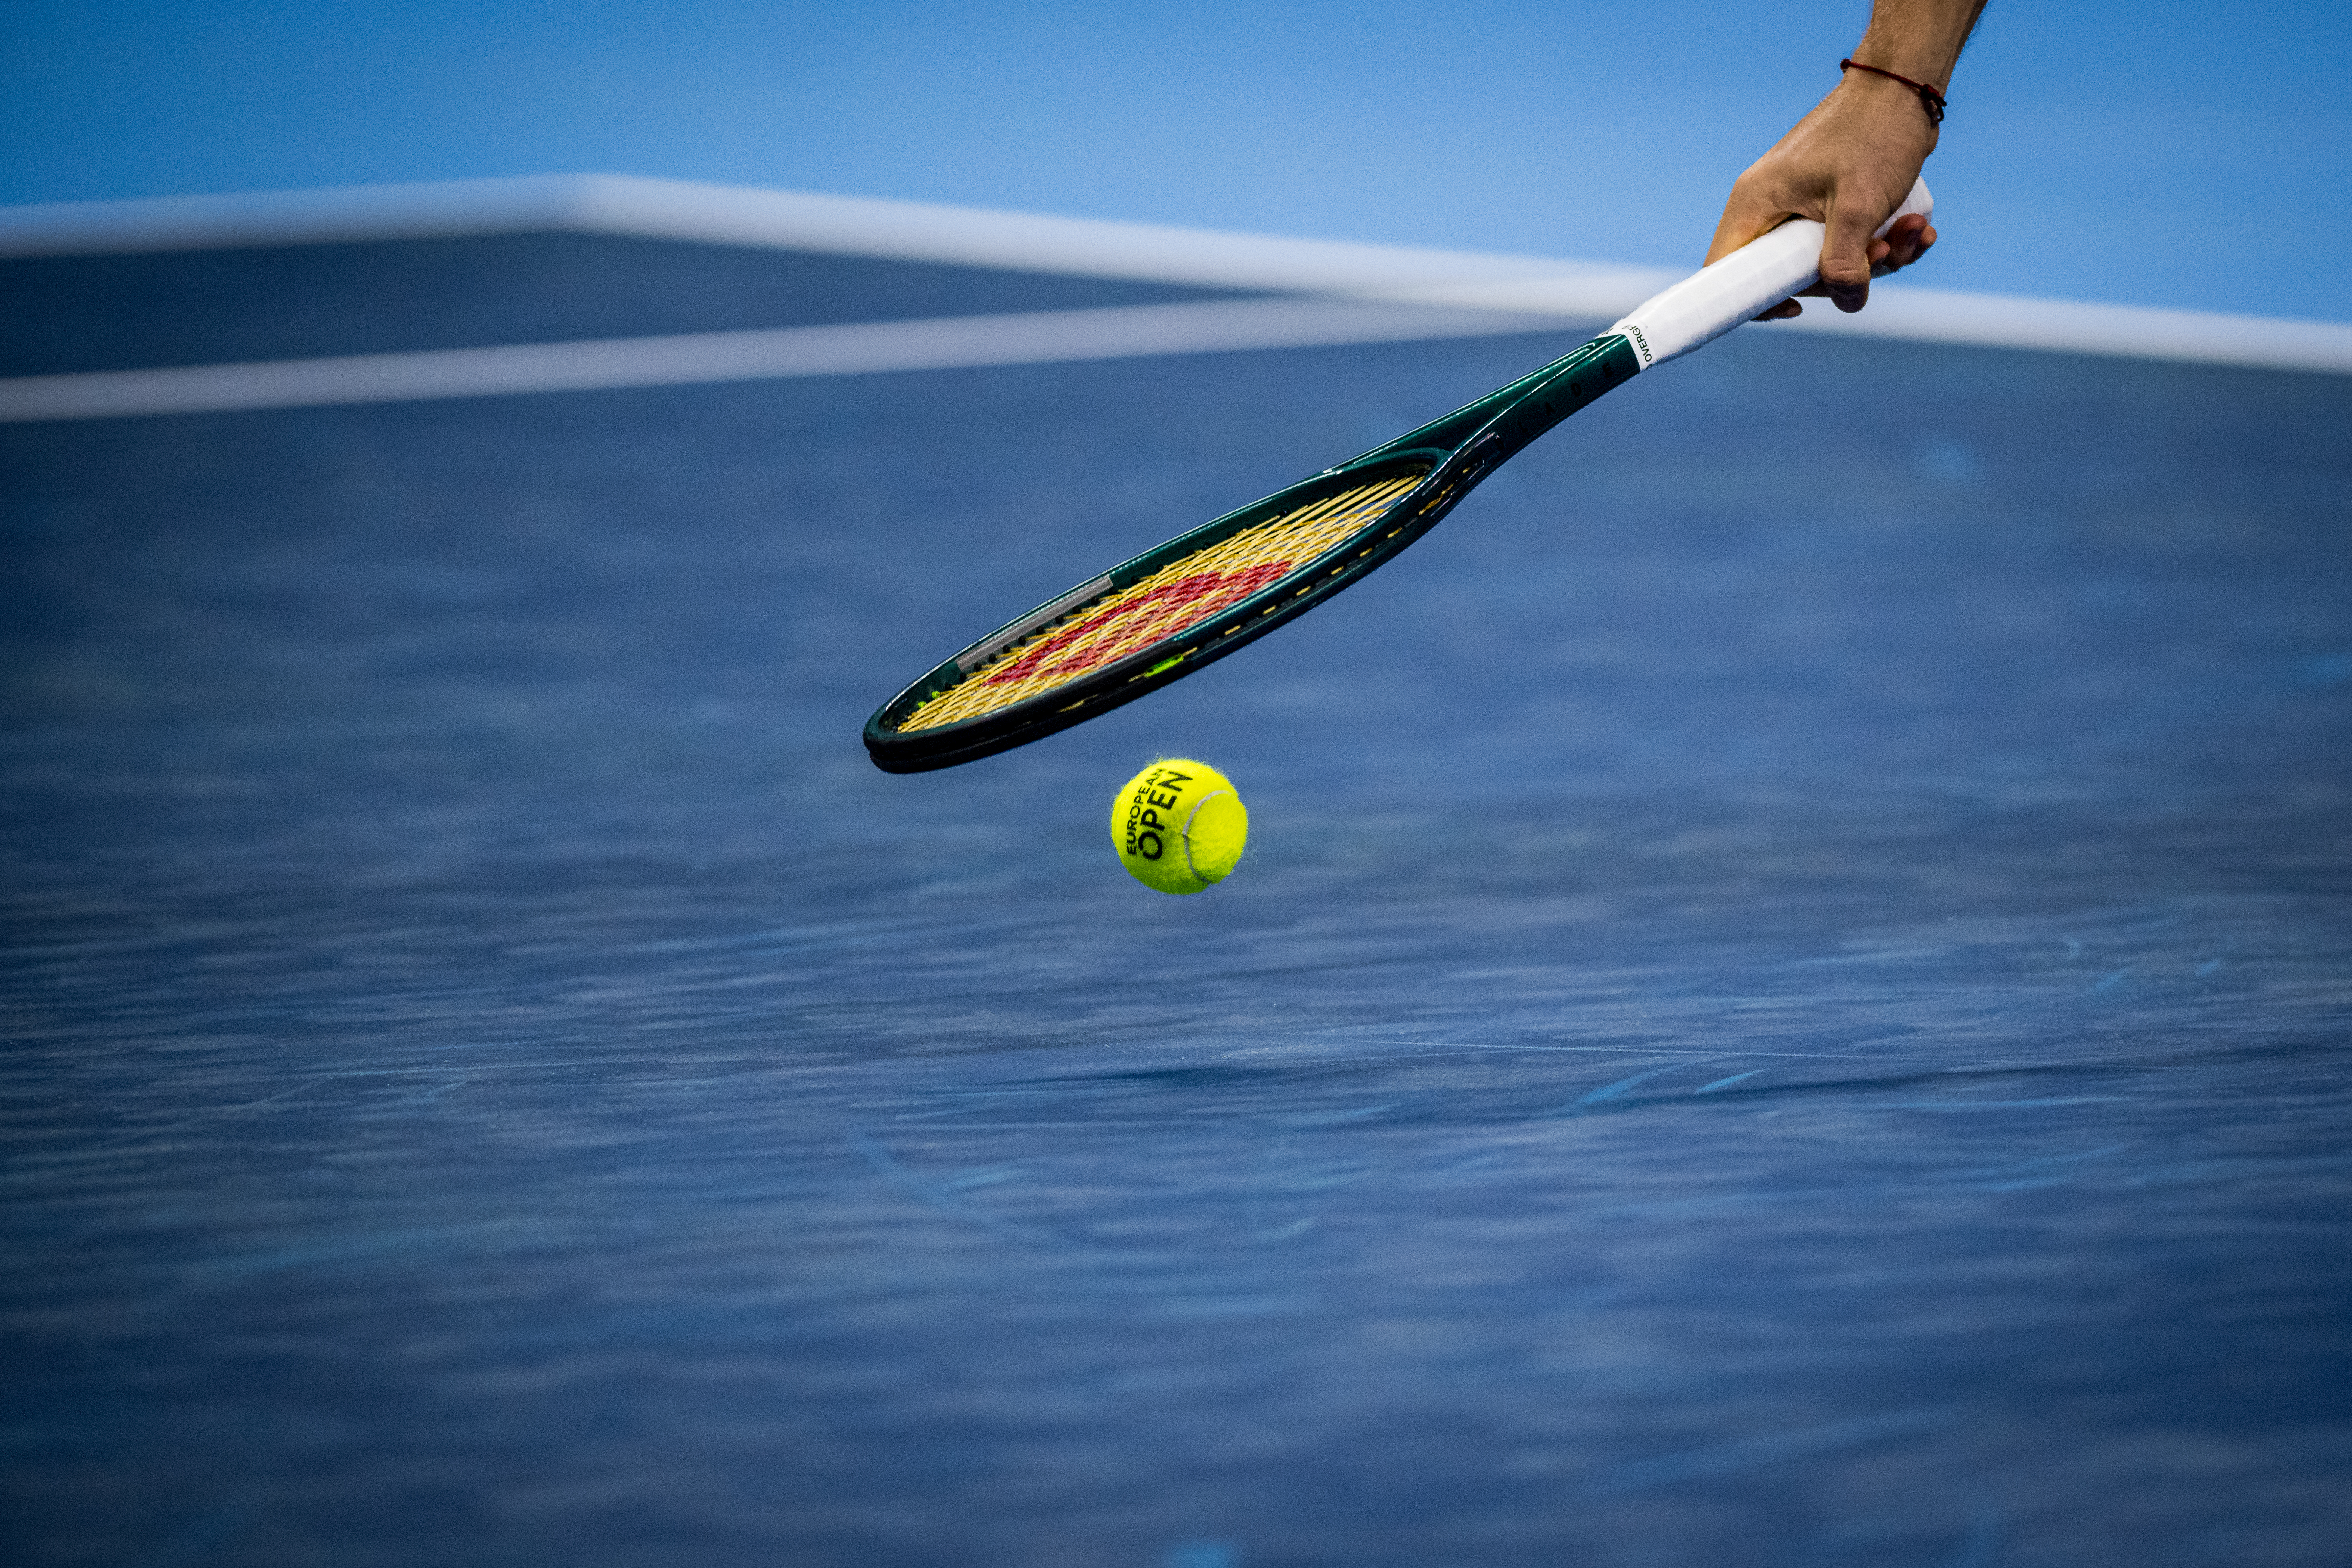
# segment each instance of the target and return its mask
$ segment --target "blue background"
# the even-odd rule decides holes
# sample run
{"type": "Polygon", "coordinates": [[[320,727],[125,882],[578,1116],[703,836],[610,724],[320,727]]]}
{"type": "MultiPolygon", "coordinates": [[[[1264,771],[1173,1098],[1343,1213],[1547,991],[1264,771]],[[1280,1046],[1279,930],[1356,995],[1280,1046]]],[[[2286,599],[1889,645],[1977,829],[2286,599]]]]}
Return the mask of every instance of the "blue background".
{"type": "MultiPolygon", "coordinates": [[[[324,7],[258,3],[62,0],[0,18],[0,201],[19,203],[574,171],[606,171],[1284,233],[1676,264],[1697,258],[1727,182],[1828,88],[1866,16],[1858,4],[1398,4],[864,5],[432,4],[324,7]]],[[[1921,281],[1953,288],[2352,320],[2342,254],[2352,233],[2352,9],[2300,0],[2251,8],[2162,4],[1994,5],[1956,79],[1947,140],[1932,166],[1948,243],[1921,281]]]]}

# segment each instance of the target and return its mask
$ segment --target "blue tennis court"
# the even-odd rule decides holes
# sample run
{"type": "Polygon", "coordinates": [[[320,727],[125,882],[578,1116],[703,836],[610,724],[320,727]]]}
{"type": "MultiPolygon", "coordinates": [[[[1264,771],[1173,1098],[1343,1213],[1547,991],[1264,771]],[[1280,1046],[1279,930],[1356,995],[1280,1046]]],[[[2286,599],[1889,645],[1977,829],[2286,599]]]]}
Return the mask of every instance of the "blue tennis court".
{"type": "MultiPolygon", "coordinates": [[[[464,396],[415,395],[0,423],[5,510],[5,1417],[12,1557],[50,1564],[790,1563],[1178,1568],[1585,1564],[2334,1564],[2352,1544],[2352,377],[2305,371],[1748,329],[1599,403],[1503,470],[1405,558],[1276,637],[1100,721],[962,769],[887,777],[858,743],[872,707],[958,647],[1109,563],[1477,396],[1590,336],[1568,322],[1360,341],[464,396]],[[1249,856],[1205,896],[1161,898],[1120,873],[1105,826],[1117,784],[1157,754],[1213,761],[1250,801],[1249,856]]],[[[1279,289],[555,230],[14,257],[4,373],[20,384],[160,369],[1059,312],[1259,310],[1279,289]]]]}

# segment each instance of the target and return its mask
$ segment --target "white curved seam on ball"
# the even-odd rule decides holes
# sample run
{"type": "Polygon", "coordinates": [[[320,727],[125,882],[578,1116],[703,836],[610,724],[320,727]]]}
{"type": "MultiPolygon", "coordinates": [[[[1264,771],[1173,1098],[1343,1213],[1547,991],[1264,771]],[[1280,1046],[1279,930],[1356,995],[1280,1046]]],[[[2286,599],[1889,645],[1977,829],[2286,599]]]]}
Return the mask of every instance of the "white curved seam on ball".
{"type": "Polygon", "coordinates": [[[1227,790],[1213,790],[1200,798],[1187,814],[1180,832],[1183,843],[1184,856],[1188,869],[1196,880],[1207,885],[1211,880],[1200,873],[1192,859],[1192,826],[1200,809],[1217,795],[1233,793],[1227,790]]]}

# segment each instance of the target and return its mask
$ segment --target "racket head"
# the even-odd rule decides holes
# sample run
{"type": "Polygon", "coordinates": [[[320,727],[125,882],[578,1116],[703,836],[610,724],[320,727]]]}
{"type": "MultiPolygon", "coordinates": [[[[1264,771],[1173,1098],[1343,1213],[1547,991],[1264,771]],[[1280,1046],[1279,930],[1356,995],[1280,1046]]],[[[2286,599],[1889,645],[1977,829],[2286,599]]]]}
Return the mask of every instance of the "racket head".
{"type": "Polygon", "coordinates": [[[1084,583],[980,639],[900,691],[869,718],[863,737],[874,763],[887,773],[921,773],[975,760],[1081,723],[1197,670],[1294,619],[1385,563],[1434,525],[1487,473],[1560,420],[1640,371],[1637,353],[1622,334],[1604,334],[1519,381],[1360,457],[1199,527],[1084,583]]]}
{"type": "Polygon", "coordinates": [[[1436,522],[1465,487],[1446,482],[1446,452],[1391,452],[1314,477],[1189,531],[1071,589],[981,638],[904,689],[870,717],[863,737],[874,762],[886,772],[912,773],[950,766],[1019,745],[1090,719],[1202,668],[1296,617],[1387,561],[1436,522]]]}

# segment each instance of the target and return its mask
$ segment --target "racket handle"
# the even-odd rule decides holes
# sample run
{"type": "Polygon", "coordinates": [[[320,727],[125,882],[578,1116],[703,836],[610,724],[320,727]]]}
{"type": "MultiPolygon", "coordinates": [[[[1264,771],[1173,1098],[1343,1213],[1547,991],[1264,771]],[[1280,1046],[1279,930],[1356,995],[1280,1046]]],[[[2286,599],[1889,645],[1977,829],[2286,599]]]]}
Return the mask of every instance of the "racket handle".
{"type": "MultiPolygon", "coordinates": [[[[1699,347],[1817,281],[1824,225],[1811,219],[1792,218],[1643,303],[1609,330],[1629,339],[1643,370],[1699,347]]],[[[1875,233],[1883,237],[1902,216],[1932,214],[1933,200],[1923,179],[1916,181],[1906,200],[1875,233]]]]}

